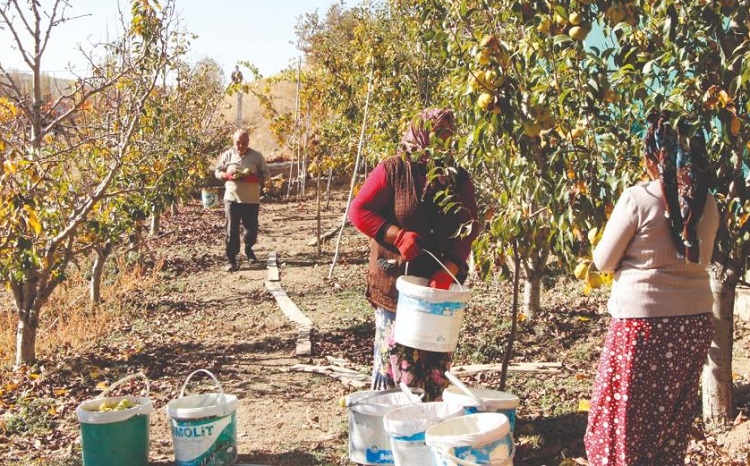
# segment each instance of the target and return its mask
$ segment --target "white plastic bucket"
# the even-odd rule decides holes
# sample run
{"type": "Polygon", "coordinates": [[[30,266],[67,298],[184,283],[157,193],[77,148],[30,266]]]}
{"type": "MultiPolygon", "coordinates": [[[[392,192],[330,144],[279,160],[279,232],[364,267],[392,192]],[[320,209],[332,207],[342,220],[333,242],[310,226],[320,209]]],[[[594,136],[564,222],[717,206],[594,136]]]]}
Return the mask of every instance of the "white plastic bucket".
{"type": "Polygon", "coordinates": [[[511,434],[513,434],[516,420],[516,410],[520,403],[519,397],[511,393],[482,388],[471,388],[471,391],[482,400],[482,404],[478,405],[472,398],[455,386],[449,386],[444,390],[442,395],[444,401],[458,404],[464,407],[464,414],[472,414],[480,412],[493,412],[505,414],[509,421],[511,434]]]}
{"type": "Polygon", "coordinates": [[[458,284],[453,284],[449,290],[445,290],[428,287],[428,280],[422,277],[403,275],[396,280],[396,287],[399,292],[394,333],[395,342],[413,348],[436,352],[453,352],[456,347],[467,301],[470,296],[470,292],[464,289],[458,284]]]}
{"type": "Polygon", "coordinates": [[[96,398],[82,402],[76,409],[76,414],[80,424],[83,462],[85,466],[106,464],[110,466],[144,466],[148,465],[149,447],[149,418],[153,408],[149,395],[150,386],[145,374],[137,373],[123,378],[112,384],[96,398]],[[144,397],[128,396],[105,396],[118,386],[137,377],[144,379],[146,388],[144,397]],[[105,403],[111,406],[116,405],[125,399],[133,405],[131,408],[106,411],[98,411],[105,403]]]}
{"type": "MultiPolygon", "coordinates": [[[[382,391],[364,391],[351,394],[345,397],[343,404],[349,408],[349,456],[352,462],[368,465],[394,465],[389,436],[384,428],[383,417],[393,409],[412,404],[407,395],[399,389],[382,391]]],[[[412,393],[422,395],[423,390],[412,387],[412,393]]]]}
{"type": "Polygon", "coordinates": [[[416,405],[409,405],[394,409],[387,413],[383,419],[385,431],[389,434],[391,447],[395,466],[411,466],[415,465],[428,466],[433,464],[432,452],[425,442],[425,433],[428,428],[437,423],[463,414],[463,408],[459,405],[443,402],[429,402],[416,405]]]}
{"type": "Polygon", "coordinates": [[[499,413],[475,413],[446,420],[427,429],[425,441],[432,451],[435,465],[440,466],[475,466],[479,465],[500,466],[512,466],[515,450],[507,417],[499,413]]]}
{"type": "Polygon", "coordinates": [[[208,209],[212,209],[221,207],[221,200],[218,188],[203,188],[201,192],[202,203],[204,208],[208,209]]]}
{"type": "Polygon", "coordinates": [[[237,459],[236,412],[238,401],[236,396],[225,394],[219,382],[210,371],[199,369],[190,374],[184,382],[179,398],[167,403],[166,412],[170,418],[176,466],[224,466],[233,464],[237,459]],[[190,379],[198,372],[209,374],[218,392],[185,396],[185,389],[190,379]]]}

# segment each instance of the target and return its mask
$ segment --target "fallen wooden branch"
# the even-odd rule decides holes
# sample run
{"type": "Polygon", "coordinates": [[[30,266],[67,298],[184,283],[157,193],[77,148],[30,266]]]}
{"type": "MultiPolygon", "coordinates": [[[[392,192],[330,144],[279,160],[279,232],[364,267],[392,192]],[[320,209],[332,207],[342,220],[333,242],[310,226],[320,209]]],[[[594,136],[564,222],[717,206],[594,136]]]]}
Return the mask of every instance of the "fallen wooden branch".
{"type": "Polygon", "coordinates": [[[290,367],[289,370],[295,372],[306,372],[324,375],[332,377],[354,387],[358,388],[369,387],[371,384],[371,376],[367,374],[363,374],[354,370],[332,365],[322,366],[303,364],[297,364],[290,367]]]}
{"type": "MultiPolygon", "coordinates": [[[[561,362],[522,362],[520,363],[513,363],[508,366],[508,371],[521,372],[554,373],[559,373],[563,366],[561,362]]],[[[451,372],[458,376],[466,376],[489,372],[500,372],[502,369],[502,364],[479,364],[475,365],[455,366],[451,368],[451,372]]]]}
{"type": "Polygon", "coordinates": [[[325,358],[328,362],[331,365],[345,368],[349,368],[353,364],[351,361],[341,358],[334,357],[329,355],[325,356],[325,358]]]}
{"type": "Polygon", "coordinates": [[[334,236],[338,233],[342,226],[338,226],[333,229],[327,231],[321,234],[320,238],[313,238],[307,242],[307,246],[313,246],[317,245],[319,240],[322,242],[326,241],[334,236]]]}
{"type": "MultiPolygon", "coordinates": [[[[289,216],[276,216],[271,218],[271,221],[287,221],[304,220],[302,221],[316,220],[318,216],[310,216],[294,215],[289,216]]],[[[327,215],[321,215],[321,219],[341,218],[341,214],[329,214],[327,215]]]]}
{"type": "MultiPolygon", "coordinates": [[[[290,367],[289,371],[307,372],[330,376],[355,387],[369,387],[371,384],[371,376],[345,367],[341,367],[341,364],[346,362],[342,360],[328,356],[327,359],[333,365],[320,365],[298,364],[290,367]]],[[[525,362],[512,364],[507,368],[511,371],[526,372],[557,373],[562,370],[562,363],[558,362],[525,362]]],[[[502,364],[479,364],[475,365],[455,366],[450,371],[458,376],[469,376],[489,372],[499,372],[502,368],[502,364]]]]}

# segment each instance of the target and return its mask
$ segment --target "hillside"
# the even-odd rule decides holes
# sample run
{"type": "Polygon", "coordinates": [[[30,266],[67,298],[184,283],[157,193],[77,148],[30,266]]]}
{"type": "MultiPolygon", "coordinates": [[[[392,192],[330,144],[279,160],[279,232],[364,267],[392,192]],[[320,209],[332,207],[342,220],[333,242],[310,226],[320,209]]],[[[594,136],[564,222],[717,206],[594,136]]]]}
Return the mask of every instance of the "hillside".
{"type": "MultiPolygon", "coordinates": [[[[56,78],[47,74],[42,74],[41,78],[42,90],[42,96],[47,99],[54,99],[58,98],[63,94],[70,93],[73,88],[74,80],[68,79],[56,78]]],[[[11,70],[7,73],[11,81],[17,84],[20,94],[31,94],[32,75],[28,72],[17,70],[11,70]]],[[[7,96],[4,88],[0,85],[0,97],[7,96]]]]}
{"type": "MultiPolygon", "coordinates": [[[[250,134],[250,145],[262,153],[268,161],[291,160],[293,151],[288,147],[280,147],[270,130],[270,121],[265,117],[263,109],[255,96],[245,92],[242,96],[242,120],[240,126],[247,129],[250,134]]],[[[288,81],[270,85],[271,97],[276,111],[281,114],[295,112],[296,84],[288,81]]],[[[238,105],[238,95],[225,97],[225,108],[223,115],[227,125],[235,125],[238,105]]]]}
{"type": "MultiPolygon", "coordinates": [[[[282,147],[277,143],[270,130],[270,121],[265,117],[263,108],[259,104],[257,98],[250,93],[244,93],[242,99],[242,116],[241,127],[245,128],[250,132],[251,146],[264,154],[267,160],[271,161],[290,160],[292,156],[291,149],[282,147]]],[[[296,82],[281,82],[270,85],[272,99],[277,112],[281,114],[294,112],[296,93],[296,82]]],[[[57,98],[64,92],[69,92],[73,83],[71,80],[58,79],[48,75],[42,75],[43,94],[51,99],[57,98]]],[[[222,115],[224,122],[229,126],[235,126],[237,109],[237,95],[225,97],[222,115]]],[[[20,83],[21,92],[30,93],[31,75],[20,71],[11,71],[10,75],[14,82],[20,83]]],[[[5,94],[0,86],[0,98],[5,94]]],[[[209,154],[212,158],[217,154],[209,154]]]]}

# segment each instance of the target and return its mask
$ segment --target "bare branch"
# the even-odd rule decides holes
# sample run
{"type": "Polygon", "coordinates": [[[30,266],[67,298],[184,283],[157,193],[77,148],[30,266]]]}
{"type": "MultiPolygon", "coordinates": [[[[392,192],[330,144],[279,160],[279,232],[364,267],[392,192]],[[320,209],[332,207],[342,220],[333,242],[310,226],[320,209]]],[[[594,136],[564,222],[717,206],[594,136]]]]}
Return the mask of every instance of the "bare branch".
{"type": "MultiPolygon", "coordinates": [[[[68,5],[67,1],[63,0],[56,0],[53,6],[51,15],[48,16],[49,20],[41,42],[37,52],[39,57],[41,57],[46,49],[53,28],[59,24],[65,21],[64,15],[65,9],[68,5]],[[62,5],[60,12],[60,18],[57,19],[58,8],[62,5]]],[[[34,9],[36,12],[36,2],[30,2],[35,5],[34,9]]],[[[41,21],[36,24],[41,24],[41,21]]]]}
{"type": "MultiPolygon", "coordinates": [[[[0,17],[13,37],[13,40],[18,48],[18,50],[25,62],[30,68],[33,67],[34,63],[30,58],[26,48],[25,48],[18,31],[14,24],[14,19],[5,9],[0,9],[0,17]]],[[[18,13],[20,19],[23,23],[29,34],[33,36],[33,30],[19,7],[17,0],[13,0],[9,3],[13,5],[18,13]]]]}

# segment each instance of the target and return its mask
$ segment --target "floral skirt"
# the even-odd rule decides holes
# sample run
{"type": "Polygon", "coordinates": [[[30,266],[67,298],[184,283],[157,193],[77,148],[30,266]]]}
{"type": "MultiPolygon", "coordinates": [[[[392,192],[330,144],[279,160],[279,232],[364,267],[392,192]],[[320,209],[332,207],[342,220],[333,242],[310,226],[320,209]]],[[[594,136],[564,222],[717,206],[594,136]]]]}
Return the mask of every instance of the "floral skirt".
{"type": "Polygon", "coordinates": [[[439,401],[442,396],[442,392],[450,383],[444,374],[451,366],[452,353],[433,352],[411,348],[394,342],[394,334],[396,313],[380,308],[375,309],[375,327],[373,381],[372,390],[383,390],[398,387],[399,382],[404,382],[407,386],[425,389],[424,401],[439,401]]]}
{"type": "Polygon", "coordinates": [[[640,319],[612,319],[600,360],[593,391],[584,441],[590,466],[616,466],[635,465],[662,466],[683,465],[688,442],[688,432],[693,421],[698,400],[699,379],[713,335],[712,314],[679,317],[640,319]]]}

